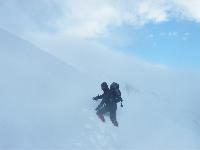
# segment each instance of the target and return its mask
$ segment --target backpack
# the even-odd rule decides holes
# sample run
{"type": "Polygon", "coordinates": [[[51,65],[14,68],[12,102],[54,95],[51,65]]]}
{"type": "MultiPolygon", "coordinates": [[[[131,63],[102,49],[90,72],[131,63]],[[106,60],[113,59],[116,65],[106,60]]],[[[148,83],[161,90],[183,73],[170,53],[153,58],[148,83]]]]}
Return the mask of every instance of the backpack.
{"type": "MultiPolygon", "coordinates": [[[[122,100],[121,96],[121,92],[119,88],[119,84],[114,82],[110,85],[110,89],[113,90],[113,94],[115,103],[121,102],[123,101],[122,100]]],[[[121,103],[121,107],[122,105],[122,103],[121,103]]]]}

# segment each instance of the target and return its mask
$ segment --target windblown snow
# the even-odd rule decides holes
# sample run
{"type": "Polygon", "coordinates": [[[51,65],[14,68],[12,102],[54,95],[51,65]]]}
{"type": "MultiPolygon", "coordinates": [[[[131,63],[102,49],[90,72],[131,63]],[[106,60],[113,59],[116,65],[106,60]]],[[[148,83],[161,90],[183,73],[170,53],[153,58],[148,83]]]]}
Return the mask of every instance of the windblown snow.
{"type": "Polygon", "coordinates": [[[164,67],[143,62],[131,56],[100,48],[90,51],[83,47],[81,51],[78,48],[68,49],[63,44],[58,52],[52,45],[52,50],[47,52],[40,49],[30,43],[0,29],[0,138],[0,149],[4,150],[45,149],[58,150],[56,149],[93,150],[119,150],[138,150],[163,149],[167,150],[184,149],[200,149],[200,113],[199,108],[200,104],[199,99],[200,79],[198,75],[181,72],[178,73],[164,67]],[[97,117],[94,110],[99,103],[92,101],[91,97],[101,94],[100,83],[106,80],[109,84],[115,81],[119,83],[124,101],[124,109],[118,106],[117,117],[119,124],[118,128],[113,126],[108,117],[106,117],[106,123],[102,123],[97,117]]]}

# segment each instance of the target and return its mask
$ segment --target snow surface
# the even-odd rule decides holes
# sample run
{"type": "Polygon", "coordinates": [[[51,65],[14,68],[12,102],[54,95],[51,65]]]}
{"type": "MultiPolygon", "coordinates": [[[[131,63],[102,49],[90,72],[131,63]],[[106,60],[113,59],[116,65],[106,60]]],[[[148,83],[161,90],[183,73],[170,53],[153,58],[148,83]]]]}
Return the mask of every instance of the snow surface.
{"type": "Polygon", "coordinates": [[[83,45],[66,50],[66,46],[60,44],[59,51],[57,50],[58,46],[49,44],[51,48],[48,52],[41,50],[28,42],[0,29],[0,67],[1,71],[0,76],[0,149],[5,150],[46,149],[55,150],[60,149],[113,150],[117,149],[124,150],[145,150],[158,149],[169,150],[173,149],[182,150],[200,149],[200,122],[199,99],[200,79],[198,75],[175,72],[166,67],[150,64],[129,56],[100,47],[91,51],[87,47],[94,47],[90,45],[83,45]],[[96,115],[94,110],[98,103],[92,101],[91,97],[101,94],[100,84],[103,80],[109,83],[115,81],[119,82],[124,102],[124,108],[118,107],[117,114],[117,118],[119,122],[119,128],[113,126],[108,117],[106,117],[106,123],[100,122],[96,115]]]}

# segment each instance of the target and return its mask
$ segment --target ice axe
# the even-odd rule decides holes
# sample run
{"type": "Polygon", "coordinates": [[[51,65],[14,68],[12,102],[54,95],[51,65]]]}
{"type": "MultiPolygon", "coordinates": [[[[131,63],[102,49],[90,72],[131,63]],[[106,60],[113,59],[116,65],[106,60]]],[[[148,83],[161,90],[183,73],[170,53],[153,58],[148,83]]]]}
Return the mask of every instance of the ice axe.
{"type": "Polygon", "coordinates": [[[123,107],[122,101],[121,100],[121,105],[119,106],[123,107]]]}

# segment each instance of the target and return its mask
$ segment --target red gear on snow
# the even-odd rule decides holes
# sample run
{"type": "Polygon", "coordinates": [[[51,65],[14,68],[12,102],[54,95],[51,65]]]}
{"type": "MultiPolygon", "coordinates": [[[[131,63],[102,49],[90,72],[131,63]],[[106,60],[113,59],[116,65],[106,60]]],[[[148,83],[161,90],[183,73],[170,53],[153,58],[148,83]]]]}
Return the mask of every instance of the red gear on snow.
{"type": "Polygon", "coordinates": [[[98,117],[102,120],[100,121],[105,122],[105,119],[103,115],[98,115],[98,117]]]}

